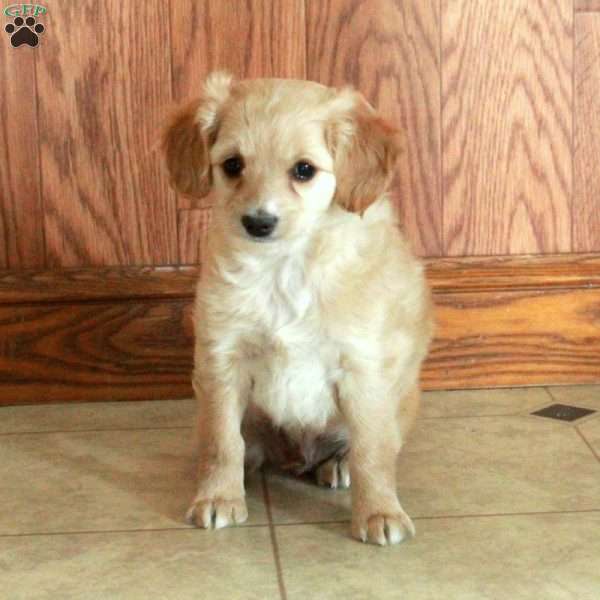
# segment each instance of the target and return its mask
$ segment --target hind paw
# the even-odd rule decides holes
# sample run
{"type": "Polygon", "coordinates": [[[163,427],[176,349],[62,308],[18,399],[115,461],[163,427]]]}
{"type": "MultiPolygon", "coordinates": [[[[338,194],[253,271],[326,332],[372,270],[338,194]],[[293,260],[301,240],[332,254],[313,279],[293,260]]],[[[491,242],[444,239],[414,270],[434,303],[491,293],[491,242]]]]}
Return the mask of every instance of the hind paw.
{"type": "Polygon", "coordinates": [[[348,456],[347,455],[340,457],[334,457],[321,464],[316,470],[316,481],[319,486],[328,487],[332,489],[342,489],[349,488],[351,483],[348,456]]]}

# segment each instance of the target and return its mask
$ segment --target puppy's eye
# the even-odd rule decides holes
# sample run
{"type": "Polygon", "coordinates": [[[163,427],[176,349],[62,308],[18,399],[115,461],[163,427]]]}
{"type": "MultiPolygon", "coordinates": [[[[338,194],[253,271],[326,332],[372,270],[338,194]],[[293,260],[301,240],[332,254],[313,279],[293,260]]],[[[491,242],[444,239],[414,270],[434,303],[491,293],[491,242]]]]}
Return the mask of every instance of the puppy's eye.
{"type": "Polygon", "coordinates": [[[226,176],[230,178],[236,178],[240,176],[243,169],[244,165],[243,159],[239,156],[234,156],[225,160],[222,164],[222,168],[226,176]]]}
{"type": "Polygon", "coordinates": [[[292,170],[292,176],[297,180],[302,182],[307,181],[311,179],[315,176],[316,172],[316,168],[311,164],[305,161],[298,161],[294,166],[292,170]]]}

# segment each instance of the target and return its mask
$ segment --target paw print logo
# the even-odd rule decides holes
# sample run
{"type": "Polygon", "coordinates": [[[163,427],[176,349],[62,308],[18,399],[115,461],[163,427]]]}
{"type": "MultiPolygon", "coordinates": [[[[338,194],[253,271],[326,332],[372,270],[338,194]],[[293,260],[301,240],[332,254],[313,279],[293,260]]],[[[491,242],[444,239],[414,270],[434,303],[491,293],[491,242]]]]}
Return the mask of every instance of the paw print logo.
{"type": "Polygon", "coordinates": [[[12,46],[16,48],[24,44],[35,47],[39,44],[39,35],[43,33],[45,29],[43,24],[37,23],[35,18],[31,16],[27,17],[24,21],[23,17],[17,16],[13,21],[5,26],[6,33],[10,35],[10,41],[12,46]]]}

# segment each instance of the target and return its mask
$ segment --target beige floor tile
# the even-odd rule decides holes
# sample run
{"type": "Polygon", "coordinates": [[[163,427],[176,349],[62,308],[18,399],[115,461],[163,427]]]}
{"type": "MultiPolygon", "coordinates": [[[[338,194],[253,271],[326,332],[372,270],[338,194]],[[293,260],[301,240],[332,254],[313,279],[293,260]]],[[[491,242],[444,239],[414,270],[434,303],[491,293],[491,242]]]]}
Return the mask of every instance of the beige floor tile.
{"type": "Polygon", "coordinates": [[[444,598],[463,600],[496,600],[500,599],[529,600],[595,600],[600,589],[600,513],[421,520],[416,523],[417,537],[399,546],[383,548],[361,544],[349,538],[347,528],[342,525],[318,525],[278,526],[276,530],[284,581],[289,600],[312,598],[323,600],[384,599],[437,600],[444,598]]]}
{"type": "Polygon", "coordinates": [[[210,532],[193,530],[11,537],[0,537],[0,586],[2,597],[12,600],[65,600],[69,599],[144,600],[152,598],[170,600],[202,599],[219,600],[275,600],[279,598],[278,586],[268,527],[250,527],[210,532]]]}
{"type": "MultiPolygon", "coordinates": [[[[399,460],[398,479],[399,496],[404,507],[411,516],[433,516],[600,509],[600,474],[596,460],[574,429],[544,418],[522,417],[489,417],[458,419],[435,419],[419,421],[399,460]]],[[[310,484],[278,476],[269,476],[269,487],[274,520],[278,523],[309,522],[350,519],[350,492],[320,489],[310,484]]]]}
{"type": "Polygon", "coordinates": [[[190,427],[194,425],[195,400],[171,400],[165,401],[120,402],[20,406],[0,407],[0,433],[58,431],[148,428],[157,427],[190,427]]]}
{"type": "Polygon", "coordinates": [[[578,426],[579,429],[587,442],[592,448],[596,456],[600,459],[600,417],[587,421],[578,426]]]}
{"type": "MultiPolygon", "coordinates": [[[[184,514],[195,492],[195,472],[190,429],[170,429],[9,435],[0,437],[0,505],[5,508],[0,511],[0,534],[14,533],[58,532],[185,527],[184,514]]],[[[267,519],[260,480],[255,477],[248,489],[249,523],[265,523],[267,519]]]]}
{"type": "Polygon", "coordinates": [[[274,523],[311,523],[323,521],[346,521],[350,519],[351,500],[349,490],[332,490],[316,486],[314,482],[308,479],[297,479],[283,475],[269,473],[267,477],[272,515],[274,523]]]}
{"type": "Polygon", "coordinates": [[[600,385],[583,385],[581,386],[557,386],[549,387],[548,390],[557,403],[569,404],[600,411],[600,385]]]}
{"type": "Polygon", "coordinates": [[[552,403],[552,399],[544,388],[540,387],[518,388],[475,390],[441,391],[424,392],[420,413],[420,418],[509,415],[513,415],[532,410],[547,404],[552,403]]]}

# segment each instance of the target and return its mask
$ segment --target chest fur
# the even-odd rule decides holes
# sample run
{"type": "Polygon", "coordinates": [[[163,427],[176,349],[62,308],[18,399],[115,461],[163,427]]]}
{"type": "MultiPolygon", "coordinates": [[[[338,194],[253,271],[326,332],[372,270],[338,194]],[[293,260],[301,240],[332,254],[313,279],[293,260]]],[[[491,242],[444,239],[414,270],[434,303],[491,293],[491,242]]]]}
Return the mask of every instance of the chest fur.
{"type": "Polygon", "coordinates": [[[238,342],[239,354],[242,358],[240,368],[252,382],[251,400],[269,415],[277,425],[321,428],[336,411],[333,389],[338,376],[339,353],[335,343],[328,335],[323,320],[317,290],[305,271],[302,263],[290,261],[277,265],[257,278],[241,309],[247,326],[240,331],[238,342]]]}

